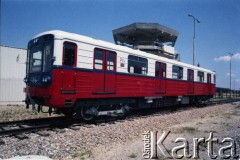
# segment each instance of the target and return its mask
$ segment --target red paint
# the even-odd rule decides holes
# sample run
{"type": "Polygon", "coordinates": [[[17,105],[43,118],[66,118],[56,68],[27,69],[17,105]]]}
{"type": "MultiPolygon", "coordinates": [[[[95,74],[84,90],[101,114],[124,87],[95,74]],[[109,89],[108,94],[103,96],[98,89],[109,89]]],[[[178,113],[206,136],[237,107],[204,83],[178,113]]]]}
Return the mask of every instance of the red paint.
{"type": "Polygon", "coordinates": [[[93,72],[68,70],[58,69],[53,69],[53,82],[51,86],[44,88],[31,87],[27,86],[26,93],[30,94],[33,97],[42,97],[44,100],[44,105],[54,107],[65,107],[65,100],[68,99],[72,100],[74,104],[77,99],[105,98],[125,98],[142,97],[173,96],[204,95],[215,95],[215,84],[207,83],[202,83],[194,82],[194,93],[189,94],[189,81],[171,80],[169,79],[165,80],[166,93],[162,94],[156,93],[156,78],[150,77],[152,78],[147,77],[127,75],[123,74],[110,74],[107,72],[93,72]],[[74,90],[77,92],[74,94],[62,94],[61,92],[63,89],[68,90],[74,90]],[[103,91],[103,94],[95,94],[97,85],[102,88],[98,91],[103,91]],[[104,84],[101,77],[105,74],[106,80],[106,84],[104,89],[104,84]],[[110,94],[104,94],[104,92],[111,92],[114,87],[116,93],[110,94]]]}
{"type": "Polygon", "coordinates": [[[116,52],[106,51],[108,50],[98,49],[96,48],[94,51],[93,65],[94,71],[93,75],[94,75],[93,91],[91,91],[95,94],[106,93],[115,93],[116,91],[116,52]],[[101,66],[102,64],[102,69],[97,69],[96,66],[97,65],[101,63],[96,63],[97,55],[96,57],[97,52],[102,58],[100,60],[102,61],[101,66]],[[109,59],[112,55],[113,57],[113,64],[110,65],[109,63],[109,59]],[[113,67],[114,68],[109,68],[109,67],[113,67]]]}

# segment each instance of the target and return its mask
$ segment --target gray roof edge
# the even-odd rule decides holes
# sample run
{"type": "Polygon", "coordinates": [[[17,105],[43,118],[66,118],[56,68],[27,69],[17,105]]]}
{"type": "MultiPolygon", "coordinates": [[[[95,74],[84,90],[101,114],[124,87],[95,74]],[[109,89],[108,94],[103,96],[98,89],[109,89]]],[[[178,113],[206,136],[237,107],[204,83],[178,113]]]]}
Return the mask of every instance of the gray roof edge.
{"type": "Polygon", "coordinates": [[[158,23],[146,23],[136,22],[131,24],[112,30],[113,34],[117,34],[122,32],[124,31],[128,31],[134,29],[149,29],[147,28],[152,29],[150,28],[155,29],[165,32],[167,32],[174,36],[178,37],[179,33],[179,32],[171,28],[165,26],[158,23]]]}

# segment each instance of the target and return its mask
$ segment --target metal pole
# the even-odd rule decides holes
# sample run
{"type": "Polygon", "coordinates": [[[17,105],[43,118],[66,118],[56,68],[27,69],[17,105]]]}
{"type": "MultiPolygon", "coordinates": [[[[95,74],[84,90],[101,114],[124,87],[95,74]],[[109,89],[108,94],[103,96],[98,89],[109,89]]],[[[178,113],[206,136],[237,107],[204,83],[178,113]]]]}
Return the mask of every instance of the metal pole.
{"type": "Polygon", "coordinates": [[[195,65],[195,17],[194,19],[194,27],[193,40],[193,65],[195,65]]]}
{"type": "Polygon", "coordinates": [[[232,93],[231,88],[231,75],[232,77],[231,71],[232,73],[231,68],[231,62],[233,54],[231,53],[229,53],[230,57],[230,99],[231,97],[231,91],[232,93]]]}
{"type": "Polygon", "coordinates": [[[195,33],[196,20],[199,24],[200,22],[201,21],[196,18],[190,13],[189,12],[188,16],[193,18],[193,26],[194,24],[193,28],[194,26],[193,35],[193,65],[195,65],[195,36],[196,38],[195,33]]]}

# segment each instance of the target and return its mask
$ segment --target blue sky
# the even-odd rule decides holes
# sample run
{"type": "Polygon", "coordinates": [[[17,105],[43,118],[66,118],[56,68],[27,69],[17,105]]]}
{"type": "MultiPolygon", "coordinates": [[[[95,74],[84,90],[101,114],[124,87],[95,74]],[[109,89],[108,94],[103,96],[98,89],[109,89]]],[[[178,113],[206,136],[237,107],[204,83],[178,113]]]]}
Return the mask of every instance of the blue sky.
{"type": "Polygon", "coordinates": [[[48,30],[53,30],[57,29],[80,34],[107,41],[113,42],[112,30],[122,26],[136,22],[148,22],[159,23],[177,30],[180,33],[175,46],[177,52],[181,54],[181,61],[192,64],[192,48],[193,26],[193,19],[187,16],[188,13],[192,13],[196,17],[201,20],[201,23],[196,25],[196,63],[198,63],[203,67],[216,71],[217,75],[217,86],[222,87],[229,87],[229,59],[228,53],[230,52],[235,54],[232,59],[232,88],[240,89],[240,68],[239,70],[240,56],[240,1],[236,0],[1,0],[1,44],[3,45],[26,48],[29,39],[41,32],[48,30]]]}

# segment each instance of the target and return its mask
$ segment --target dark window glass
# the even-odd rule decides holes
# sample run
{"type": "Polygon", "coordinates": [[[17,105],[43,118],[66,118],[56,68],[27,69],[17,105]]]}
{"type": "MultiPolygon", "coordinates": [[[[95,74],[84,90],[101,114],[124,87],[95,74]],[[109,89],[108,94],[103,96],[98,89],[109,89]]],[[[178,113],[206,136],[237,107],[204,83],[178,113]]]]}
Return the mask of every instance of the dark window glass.
{"type": "Polygon", "coordinates": [[[51,44],[47,44],[44,46],[43,59],[44,59],[43,62],[43,72],[47,72],[50,71],[51,67],[51,60],[52,62],[51,53],[51,44]]]}
{"type": "Polygon", "coordinates": [[[156,62],[155,67],[155,77],[159,77],[160,76],[159,72],[160,74],[160,63],[158,62],[156,62]]]}
{"type": "Polygon", "coordinates": [[[198,71],[198,81],[200,82],[204,82],[204,72],[202,72],[198,71]]]}
{"type": "Polygon", "coordinates": [[[67,42],[65,42],[64,45],[63,60],[63,65],[67,65],[72,66],[77,65],[75,64],[76,62],[76,56],[75,58],[76,54],[76,44],[67,42]]]}
{"type": "Polygon", "coordinates": [[[135,56],[129,55],[128,58],[128,71],[129,73],[144,74],[146,75],[148,71],[148,60],[145,58],[143,58],[135,56]]]}
{"type": "Polygon", "coordinates": [[[117,55],[113,52],[108,52],[107,57],[107,70],[110,71],[114,71],[115,69],[115,55],[117,55]]]}
{"type": "Polygon", "coordinates": [[[161,78],[166,78],[166,64],[164,63],[156,62],[155,69],[155,75],[156,77],[160,77],[161,75],[161,78]]]}
{"type": "Polygon", "coordinates": [[[99,49],[97,49],[95,50],[94,61],[94,69],[97,69],[102,70],[103,68],[103,55],[104,51],[99,49]]]}
{"type": "Polygon", "coordinates": [[[211,74],[207,74],[207,83],[211,83],[211,74]]]}
{"type": "Polygon", "coordinates": [[[161,72],[162,78],[166,78],[166,64],[165,63],[161,63],[161,72]]]}
{"type": "Polygon", "coordinates": [[[35,38],[29,42],[28,47],[28,55],[26,64],[27,66],[27,73],[40,72],[47,72],[51,70],[52,65],[53,43],[53,35],[43,35],[43,36],[36,38],[35,38]]]}
{"type": "Polygon", "coordinates": [[[172,70],[172,78],[175,79],[183,79],[183,67],[173,65],[172,70]]]}
{"type": "Polygon", "coordinates": [[[194,81],[194,71],[190,69],[188,69],[188,81],[194,81]]]}
{"type": "Polygon", "coordinates": [[[32,57],[30,62],[31,64],[31,71],[29,72],[37,72],[41,71],[42,61],[42,51],[40,50],[36,50],[38,51],[34,51],[32,54],[32,57]]]}

